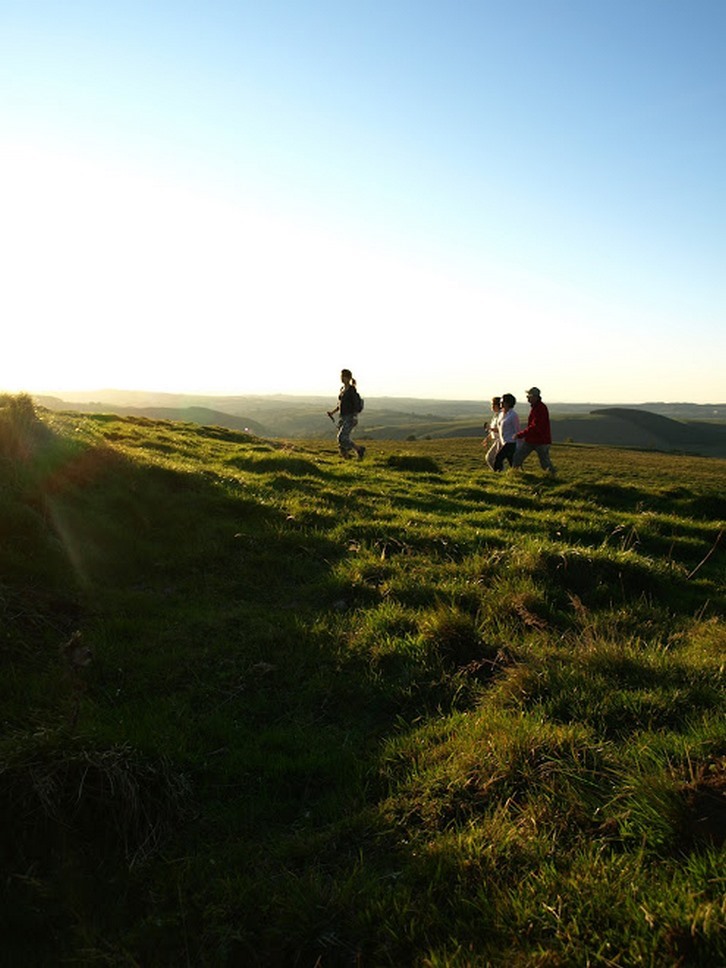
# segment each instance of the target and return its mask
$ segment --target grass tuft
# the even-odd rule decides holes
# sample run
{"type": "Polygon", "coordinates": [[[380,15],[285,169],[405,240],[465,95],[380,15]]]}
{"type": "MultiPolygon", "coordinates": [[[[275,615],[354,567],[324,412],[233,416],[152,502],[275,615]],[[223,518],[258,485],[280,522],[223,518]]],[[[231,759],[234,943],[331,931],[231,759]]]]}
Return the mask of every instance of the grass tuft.
{"type": "Polygon", "coordinates": [[[41,732],[30,735],[14,735],[5,741],[0,756],[0,821],[11,848],[14,863],[22,866],[44,864],[48,859],[76,849],[105,862],[118,855],[130,866],[149,859],[190,810],[191,789],[188,779],[163,758],[155,762],[126,747],[100,749],[83,746],[77,741],[69,742],[62,732],[41,732]]]}

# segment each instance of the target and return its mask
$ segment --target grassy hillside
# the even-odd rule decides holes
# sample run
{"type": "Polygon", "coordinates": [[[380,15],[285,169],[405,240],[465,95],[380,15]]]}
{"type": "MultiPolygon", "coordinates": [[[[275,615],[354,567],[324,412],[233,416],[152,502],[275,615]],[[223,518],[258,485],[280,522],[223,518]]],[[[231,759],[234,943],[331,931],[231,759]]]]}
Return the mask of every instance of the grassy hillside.
{"type": "Polygon", "coordinates": [[[94,414],[34,412],[30,398],[0,398],[0,640],[2,644],[0,782],[3,859],[0,960],[9,965],[226,966],[718,965],[726,963],[726,727],[724,589],[725,461],[569,445],[552,448],[560,477],[545,480],[534,465],[521,475],[487,473],[478,440],[370,442],[365,462],[340,462],[332,441],[273,442],[223,428],[94,414]]]}

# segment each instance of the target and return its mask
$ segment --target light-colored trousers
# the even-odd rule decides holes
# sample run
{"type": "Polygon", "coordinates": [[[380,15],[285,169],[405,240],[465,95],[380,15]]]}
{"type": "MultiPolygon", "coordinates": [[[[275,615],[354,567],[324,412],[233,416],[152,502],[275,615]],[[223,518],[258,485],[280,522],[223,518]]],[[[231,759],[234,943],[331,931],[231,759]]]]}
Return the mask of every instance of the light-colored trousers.
{"type": "Polygon", "coordinates": [[[521,466],[526,458],[533,452],[537,453],[542,469],[547,470],[554,471],[554,466],[550,458],[550,444],[532,445],[524,440],[517,448],[513,461],[513,467],[517,468],[521,466]]]}
{"type": "Polygon", "coordinates": [[[351,450],[355,449],[355,445],[351,439],[351,433],[358,423],[358,418],[352,414],[341,417],[338,422],[339,428],[337,438],[338,445],[341,453],[346,454],[351,450]]]}
{"type": "Polygon", "coordinates": [[[495,439],[494,441],[488,449],[485,458],[487,464],[492,471],[494,470],[494,462],[498,453],[502,446],[500,439],[495,439]]]}

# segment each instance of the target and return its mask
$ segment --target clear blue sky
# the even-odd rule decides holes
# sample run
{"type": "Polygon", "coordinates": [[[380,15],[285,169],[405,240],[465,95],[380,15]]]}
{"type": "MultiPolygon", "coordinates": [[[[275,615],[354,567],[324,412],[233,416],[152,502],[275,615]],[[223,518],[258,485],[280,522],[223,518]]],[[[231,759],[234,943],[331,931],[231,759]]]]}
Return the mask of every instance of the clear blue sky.
{"type": "Polygon", "coordinates": [[[478,398],[539,385],[549,401],[640,402],[654,400],[726,401],[726,8],[724,0],[582,0],[299,2],[81,2],[0,2],[0,317],[3,322],[0,389],[50,390],[116,388],[223,393],[337,393],[339,368],[351,367],[366,395],[478,398]]]}

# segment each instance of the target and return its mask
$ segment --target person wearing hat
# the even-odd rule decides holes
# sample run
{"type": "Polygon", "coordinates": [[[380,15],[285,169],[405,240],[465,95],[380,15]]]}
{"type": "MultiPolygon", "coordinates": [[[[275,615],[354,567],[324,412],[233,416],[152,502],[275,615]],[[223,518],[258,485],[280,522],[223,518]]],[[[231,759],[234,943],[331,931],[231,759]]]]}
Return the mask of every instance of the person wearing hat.
{"type": "Polygon", "coordinates": [[[526,428],[517,433],[516,437],[522,441],[521,446],[517,448],[513,460],[513,468],[520,468],[528,455],[534,451],[537,453],[542,469],[554,476],[556,471],[550,457],[551,434],[549,412],[547,407],[542,400],[539,388],[533,387],[527,391],[526,396],[531,408],[526,428]]]}

